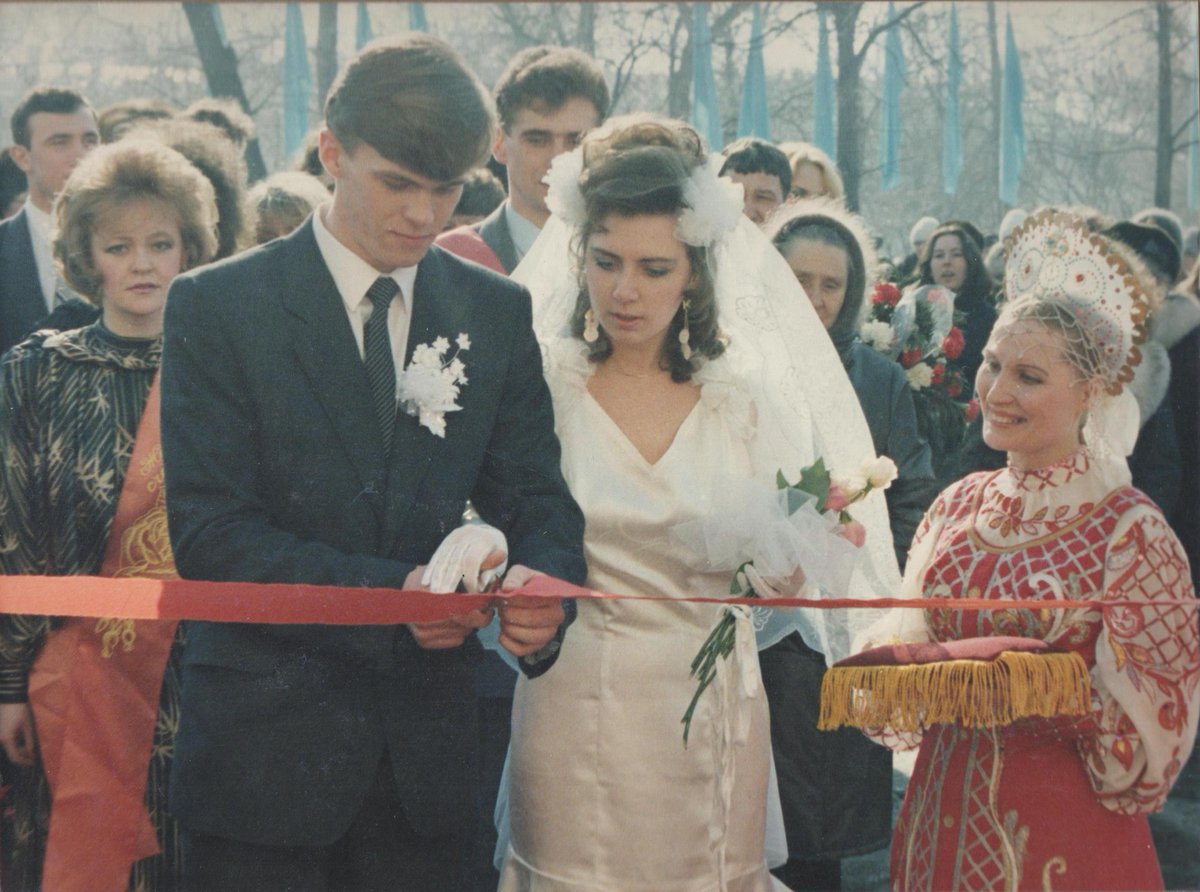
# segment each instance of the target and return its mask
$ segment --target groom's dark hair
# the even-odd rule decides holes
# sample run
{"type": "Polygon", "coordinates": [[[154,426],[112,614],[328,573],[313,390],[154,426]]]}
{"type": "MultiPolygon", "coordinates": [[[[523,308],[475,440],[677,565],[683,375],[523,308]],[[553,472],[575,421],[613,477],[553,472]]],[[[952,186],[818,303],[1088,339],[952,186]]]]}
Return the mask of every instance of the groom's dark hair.
{"type": "Polygon", "coordinates": [[[361,143],[366,143],[385,158],[433,180],[451,180],[480,165],[489,153],[494,137],[495,118],[492,100],[481,82],[451,47],[435,37],[418,33],[406,33],[373,40],[335,78],[325,105],[326,126],[349,153],[361,143]]]}

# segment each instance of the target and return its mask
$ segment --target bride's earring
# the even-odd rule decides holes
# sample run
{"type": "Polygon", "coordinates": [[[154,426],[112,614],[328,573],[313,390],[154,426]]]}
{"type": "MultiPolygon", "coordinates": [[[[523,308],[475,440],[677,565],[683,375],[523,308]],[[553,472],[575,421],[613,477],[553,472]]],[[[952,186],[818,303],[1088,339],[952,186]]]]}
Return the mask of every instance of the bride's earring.
{"type": "Polygon", "coordinates": [[[590,308],[585,312],[584,319],[583,340],[589,344],[593,344],[599,339],[599,329],[592,309],[590,308]]]}
{"type": "Polygon", "coordinates": [[[678,334],[678,339],[680,346],[680,351],[684,360],[690,360],[693,351],[690,346],[690,333],[688,325],[688,315],[689,301],[685,299],[682,303],[683,317],[683,324],[678,334]]]}

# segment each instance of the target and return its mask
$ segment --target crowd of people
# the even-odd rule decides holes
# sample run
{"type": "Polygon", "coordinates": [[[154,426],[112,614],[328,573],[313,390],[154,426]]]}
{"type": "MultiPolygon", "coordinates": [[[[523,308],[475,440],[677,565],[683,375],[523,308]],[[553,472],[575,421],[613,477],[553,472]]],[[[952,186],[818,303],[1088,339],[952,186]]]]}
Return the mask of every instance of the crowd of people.
{"type": "Polygon", "coordinates": [[[1011,210],[989,238],[971,220],[916,219],[908,257],[882,258],[868,220],[846,208],[836,163],[813,145],[742,138],[718,151],[684,123],[646,114],[613,116],[601,66],[578,50],[544,45],[517,53],[490,92],[445,42],[411,33],[369,43],[338,75],[300,160],[250,187],[243,155],[255,125],[235,103],[207,98],[183,109],[140,98],[99,110],[72,88],[37,87],[18,104],[0,174],[0,448],[0,573],[328,585],[337,620],[322,624],[0,615],[0,889],[719,891],[840,888],[842,859],[890,847],[896,889],[1162,888],[1147,818],[1190,770],[1200,704],[1200,640],[1195,593],[1200,541],[1200,231],[1159,208],[1120,221],[1086,207],[1011,210]],[[1091,683],[1084,714],[1024,717],[1009,724],[818,730],[822,684],[833,661],[881,641],[1049,648],[1078,656],[1091,683]],[[896,472],[847,511],[832,505],[799,535],[740,528],[751,504],[778,505],[776,481],[875,466],[881,455],[896,472]],[[356,588],[495,594],[489,605],[399,626],[355,624],[356,588]],[[947,606],[862,610],[728,607],[720,599],[747,589],[763,598],[941,598],[947,606]],[[879,307],[941,345],[927,370],[864,322],[879,307]],[[920,749],[897,824],[892,821],[892,750],[920,749]],[[946,397],[955,424],[935,429],[922,400],[943,377],[967,383],[946,397]],[[696,696],[696,664],[717,635],[727,647],[696,696]],[[735,551],[754,538],[774,543],[776,561],[735,551]],[[994,608],[955,609],[961,599],[1003,601],[994,608]]]}

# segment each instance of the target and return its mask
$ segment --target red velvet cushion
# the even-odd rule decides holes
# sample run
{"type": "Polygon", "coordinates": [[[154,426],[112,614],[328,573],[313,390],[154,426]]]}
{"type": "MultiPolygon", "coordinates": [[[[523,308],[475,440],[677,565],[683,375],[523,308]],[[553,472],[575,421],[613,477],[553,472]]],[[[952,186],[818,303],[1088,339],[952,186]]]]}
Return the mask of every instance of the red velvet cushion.
{"type": "Polygon", "coordinates": [[[916,665],[955,660],[992,661],[1005,652],[1047,653],[1062,652],[1059,648],[1039,639],[1011,636],[971,638],[946,642],[900,643],[877,646],[839,661],[836,666],[861,666],[916,665]]]}

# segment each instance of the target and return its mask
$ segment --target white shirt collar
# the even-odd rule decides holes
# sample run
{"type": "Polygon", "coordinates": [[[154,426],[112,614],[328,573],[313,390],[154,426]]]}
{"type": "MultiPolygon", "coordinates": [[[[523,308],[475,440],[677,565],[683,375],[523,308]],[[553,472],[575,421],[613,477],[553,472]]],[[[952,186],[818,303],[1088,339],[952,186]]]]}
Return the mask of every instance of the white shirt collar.
{"type": "Polygon", "coordinates": [[[27,197],[24,205],[32,231],[47,241],[49,241],[52,225],[51,215],[34,204],[31,197],[27,197]]]}
{"type": "Polygon", "coordinates": [[[366,297],[366,292],[381,275],[388,275],[395,280],[400,287],[399,296],[405,305],[407,311],[411,313],[417,266],[399,267],[386,274],[381,273],[337,239],[324,224],[323,213],[331,206],[327,203],[318,209],[313,215],[314,236],[323,259],[332,276],[348,312],[355,313],[366,297]]]}
{"type": "Polygon", "coordinates": [[[48,310],[52,310],[57,302],[56,293],[59,278],[53,257],[53,222],[50,215],[33,204],[31,197],[27,199],[24,205],[28,222],[36,269],[44,300],[48,310]]]}
{"type": "Polygon", "coordinates": [[[525,218],[514,209],[512,204],[509,200],[505,205],[505,219],[519,259],[523,258],[530,249],[542,230],[537,225],[525,218]]]}

